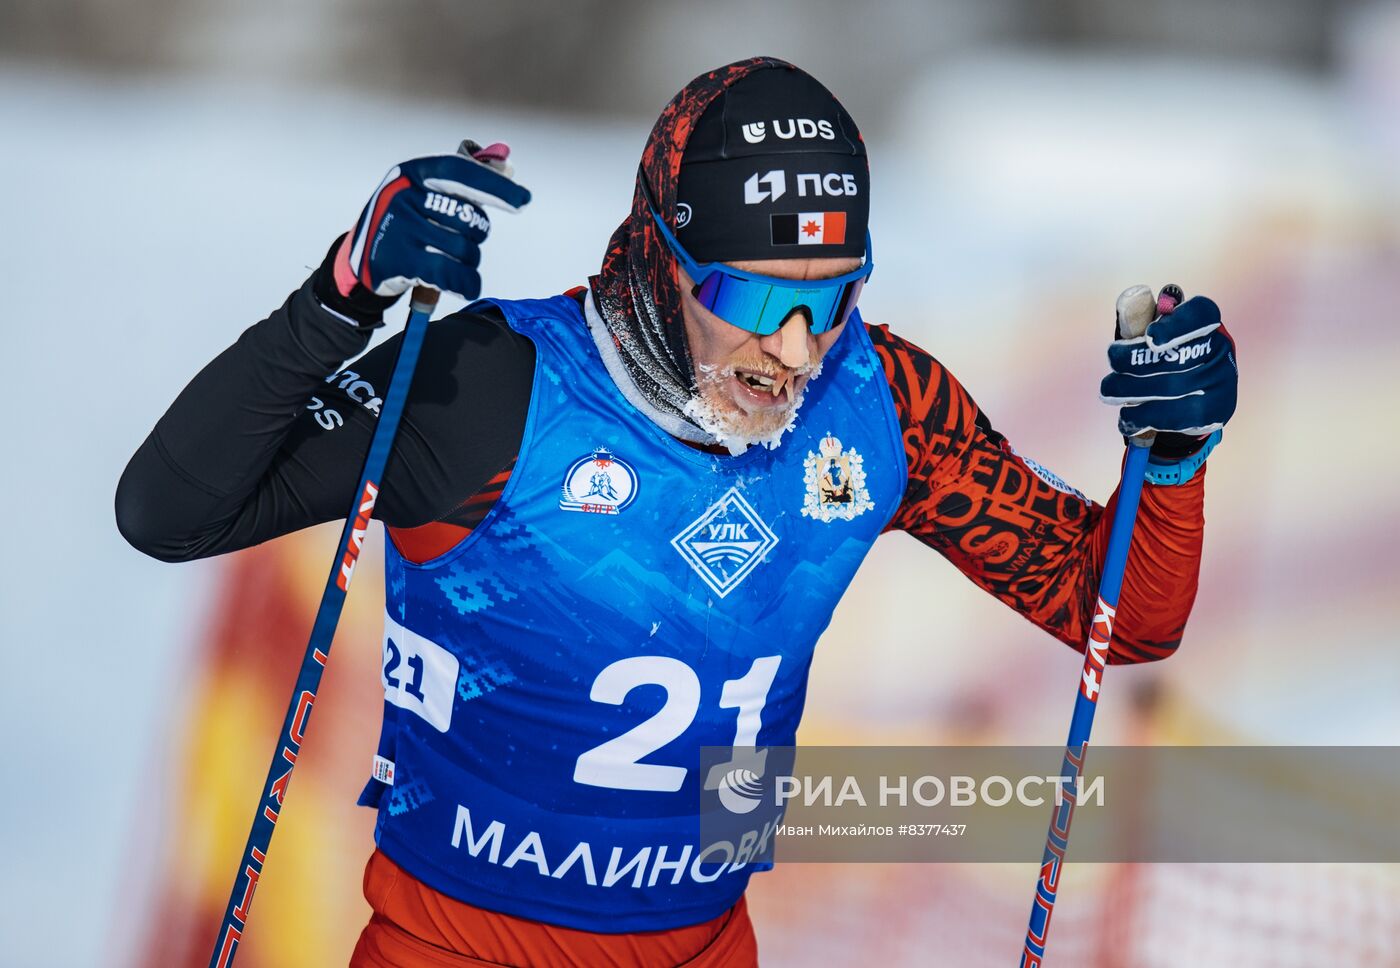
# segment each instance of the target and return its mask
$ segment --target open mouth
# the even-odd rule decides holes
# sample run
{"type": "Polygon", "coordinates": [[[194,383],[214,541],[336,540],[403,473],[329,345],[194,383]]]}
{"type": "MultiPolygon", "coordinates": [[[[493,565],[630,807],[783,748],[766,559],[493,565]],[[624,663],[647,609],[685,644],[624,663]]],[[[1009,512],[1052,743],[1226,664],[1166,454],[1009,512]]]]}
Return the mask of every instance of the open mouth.
{"type": "Polygon", "coordinates": [[[775,377],[744,371],[736,371],[736,378],[749,387],[759,391],[774,392],[774,387],[780,382],[775,377]]]}
{"type": "Polygon", "coordinates": [[[788,373],[771,375],[754,371],[736,369],[733,373],[733,379],[739,390],[740,397],[754,407],[764,408],[787,405],[791,401],[797,375],[788,373]]]}

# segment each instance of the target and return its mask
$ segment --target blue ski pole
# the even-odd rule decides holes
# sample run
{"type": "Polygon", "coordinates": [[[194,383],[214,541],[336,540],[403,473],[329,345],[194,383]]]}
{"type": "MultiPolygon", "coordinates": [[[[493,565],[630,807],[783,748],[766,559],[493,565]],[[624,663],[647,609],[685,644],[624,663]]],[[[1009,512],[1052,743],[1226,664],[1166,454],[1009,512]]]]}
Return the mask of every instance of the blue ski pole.
{"type": "Polygon", "coordinates": [[[412,291],[410,314],[382,407],[362,469],[354,503],[345,522],[273,757],[209,964],[211,968],[231,968],[274,831],[305,734],[353,572],[378,497],[381,480],[404,407],[429,320],[439,298],[436,290],[420,285],[412,291]]]}
{"type": "MultiPolygon", "coordinates": [[[[1051,918],[1057,898],[1076,797],[1112,637],[1112,632],[1153,435],[1144,434],[1131,438],[1123,470],[1100,579],[1097,601],[1088,640],[1060,775],[1062,791],[1052,814],[1019,968],[1038,968],[1042,966],[1051,918]]],[[[1133,287],[1119,296],[1118,309],[1121,337],[1140,337],[1155,315],[1170,313],[1184,296],[1179,287],[1168,285],[1154,304],[1147,287],[1133,287]]]]}

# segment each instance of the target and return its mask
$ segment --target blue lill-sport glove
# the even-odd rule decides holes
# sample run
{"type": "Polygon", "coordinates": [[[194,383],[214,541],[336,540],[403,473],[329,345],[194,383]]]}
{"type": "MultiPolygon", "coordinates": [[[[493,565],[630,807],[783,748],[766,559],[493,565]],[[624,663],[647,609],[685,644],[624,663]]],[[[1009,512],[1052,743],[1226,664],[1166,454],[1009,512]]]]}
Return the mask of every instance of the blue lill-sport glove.
{"type": "Polygon", "coordinates": [[[485,206],[515,213],[531,200],[530,192],[512,179],[507,147],[497,143],[484,148],[466,141],[458,154],[421,157],[395,166],[386,175],[365,206],[354,227],[341,244],[334,260],[334,286],[340,296],[349,299],[358,289],[382,297],[397,297],[419,283],[472,300],[480,294],[480,246],[491,230],[485,206]]]}
{"type": "Polygon", "coordinates": [[[1107,350],[1111,373],[1102,380],[1100,394],[1103,402],[1120,407],[1119,431],[1127,437],[1150,431],[1158,435],[1152,451],[1152,464],[1165,465],[1197,456],[1196,467],[1203,459],[1202,448],[1214,447],[1221,429],[1236,410],[1238,377],[1235,342],[1222,324],[1218,305],[1206,297],[1198,296],[1181,303],[1172,312],[1159,316],[1139,338],[1122,338],[1122,331],[1107,350]]]}

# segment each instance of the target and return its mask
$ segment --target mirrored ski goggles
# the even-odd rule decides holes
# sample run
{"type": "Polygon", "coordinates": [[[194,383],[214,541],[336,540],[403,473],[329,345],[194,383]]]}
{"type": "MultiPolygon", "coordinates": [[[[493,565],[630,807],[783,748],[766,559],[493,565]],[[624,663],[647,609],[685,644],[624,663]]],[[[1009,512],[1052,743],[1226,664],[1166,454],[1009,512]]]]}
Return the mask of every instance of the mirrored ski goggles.
{"type": "Polygon", "coordinates": [[[856,306],[860,294],[873,269],[873,255],[870,234],[866,232],[866,254],[862,265],[851,272],[835,277],[816,280],[790,280],[743,271],[720,263],[698,264],[680,244],[653,207],[651,213],[672,253],[693,281],[692,294],[704,308],[732,325],[765,336],[776,332],[795,310],[805,310],[812,334],[821,334],[845,322],[856,306]]]}

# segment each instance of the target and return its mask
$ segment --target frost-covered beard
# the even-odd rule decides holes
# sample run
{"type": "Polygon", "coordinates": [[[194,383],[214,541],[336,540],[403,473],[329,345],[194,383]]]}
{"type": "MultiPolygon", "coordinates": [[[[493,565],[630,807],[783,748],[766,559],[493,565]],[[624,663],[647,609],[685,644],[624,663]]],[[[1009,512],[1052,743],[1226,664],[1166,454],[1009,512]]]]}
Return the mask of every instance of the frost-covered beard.
{"type": "Polygon", "coordinates": [[[770,449],[777,448],[784,434],[793,427],[808,387],[821,374],[822,362],[817,362],[789,371],[791,384],[796,387],[789,405],[754,411],[743,410],[729,395],[726,388],[736,375],[736,365],[698,364],[694,392],[684,409],[685,416],[734,455],[743,454],[750,446],[761,445],[770,449]]]}

